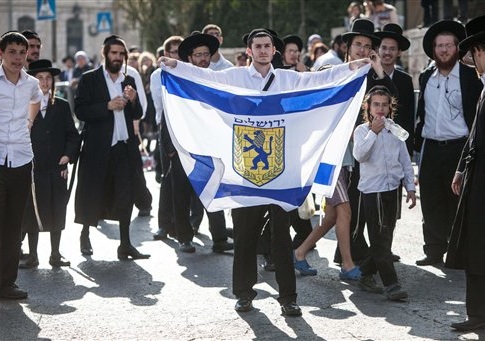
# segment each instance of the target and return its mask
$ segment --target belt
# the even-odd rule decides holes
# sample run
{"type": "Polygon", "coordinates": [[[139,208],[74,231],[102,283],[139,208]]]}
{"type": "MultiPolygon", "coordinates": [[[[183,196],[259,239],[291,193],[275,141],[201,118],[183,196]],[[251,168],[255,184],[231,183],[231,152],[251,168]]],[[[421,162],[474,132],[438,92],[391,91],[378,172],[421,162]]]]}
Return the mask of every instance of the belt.
{"type": "Polygon", "coordinates": [[[461,138],[446,140],[441,141],[430,139],[426,139],[426,143],[427,143],[440,146],[445,146],[453,144],[462,143],[466,142],[467,138],[468,137],[461,137],[461,138]]]}

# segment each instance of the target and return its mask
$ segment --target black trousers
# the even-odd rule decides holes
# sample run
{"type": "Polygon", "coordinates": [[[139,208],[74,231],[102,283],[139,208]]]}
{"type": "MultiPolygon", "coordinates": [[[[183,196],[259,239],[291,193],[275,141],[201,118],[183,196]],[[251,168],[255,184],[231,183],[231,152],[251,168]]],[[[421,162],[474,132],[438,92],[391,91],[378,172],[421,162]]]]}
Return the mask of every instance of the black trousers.
{"type": "Polygon", "coordinates": [[[171,158],[171,169],[173,212],[173,214],[177,238],[180,243],[185,242],[192,241],[194,234],[190,221],[190,205],[191,197],[193,194],[193,190],[188,178],[184,170],[179,157],[177,153],[171,158]]]}
{"type": "MultiPolygon", "coordinates": [[[[295,249],[299,247],[304,241],[312,231],[312,225],[310,220],[305,220],[300,218],[298,214],[298,210],[296,209],[289,212],[290,219],[290,223],[296,233],[292,241],[292,248],[295,249]]],[[[271,229],[269,223],[265,225],[258,243],[258,254],[264,254],[268,255],[271,254],[271,229]]]]}
{"type": "Polygon", "coordinates": [[[232,214],[234,226],[234,250],[233,273],[233,293],[238,298],[254,299],[258,293],[252,288],[257,282],[257,244],[265,220],[264,216],[269,208],[270,214],[271,242],[271,249],[275,264],[276,270],[275,274],[279,290],[278,303],[285,304],[296,300],[296,282],[293,261],[291,242],[291,237],[289,232],[290,222],[289,214],[280,207],[275,205],[264,205],[260,206],[233,209],[232,214]]]}
{"type": "Polygon", "coordinates": [[[469,318],[477,318],[481,320],[485,320],[485,276],[483,275],[473,274],[466,271],[466,304],[467,314],[469,318]]]}
{"type": "Polygon", "coordinates": [[[174,216],[173,198],[172,191],[172,179],[171,160],[160,145],[160,141],[159,139],[160,171],[161,176],[160,179],[159,206],[158,211],[158,227],[164,229],[173,236],[176,235],[174,216]]]}
{"type": "Polygon", "coordinates": [[[23,166],[15,168],[9,168],[4,166],[0,166],[0,287],[7,287],[13,285],[17,279],[21,240],[21,224],[31,184],[31,162],[23,166]]]}
{"type": "Polygon", "coordinates": [[[224,211],[208,212],[204,207],[198,196],[193,192],[190,205],[190,220],[192,227],[197,229],[200,225],[205,211],[207,215],[208,219],[209,226],[209,230],[211,234],[213,242],[221,242],[227,240],[227,230],[225,218],[224,211]]]}
{"type": "Polygon", "coordinates": [[[422,214],[423,218],[424,253],[428,256],[434,258],[442,258],[448,247],[448,241],[457,208],[459,197],[453,194],[451,189],[451,185],[461,153],[465,141],[442,145],[426,140],[421,160],[419,175],[422,214]]]}
{"type": "Polygon", "coordinates": [[[365,213],[367,224],[368,235],[370,244],[370,254],[361,265],[361,269],[364,275],[371,274],[378,272],[385,287],[386,286],[396,283],[398,280],[396,271],[394,267],[391,250],[393,233],[397,219],[398,205],[398,189],[392,191],[377,193],[363,194],[365,213]]]}

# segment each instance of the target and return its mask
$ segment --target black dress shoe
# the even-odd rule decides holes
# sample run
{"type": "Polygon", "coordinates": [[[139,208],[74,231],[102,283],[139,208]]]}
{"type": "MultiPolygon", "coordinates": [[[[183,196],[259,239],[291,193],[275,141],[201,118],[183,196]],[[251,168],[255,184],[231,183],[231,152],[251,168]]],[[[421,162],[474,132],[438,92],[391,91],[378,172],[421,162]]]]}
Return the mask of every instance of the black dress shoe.
{"type": "Polygon", "coordinates": [[[182,252],[189,253],[193,253],[197,250],[195,248],[190,241],[186,241],[188,242],[180,242],[179,246],[179,250],[182,252]]]}
{"type": "Polygon", "coordinates": [[[266,271],[270,272],[274,272],[275,270],[275,264],[270,254],[266,254],[264,255],[263,256],[264,260],[263,265],[263,269],[266,271]]]}
{"type": "Polygon", "coordinates": [[[49,264],[53,267],[62,267],[69,266],[71,265],[70,261],[66,260],[63,256],[59,254],[60,255],[51,255],[49,259],[49,264]]]}
{"type": "Polygon", "coordinates": [[[119,246],[117,252],[119,261],[120,260],[128,260],[129,257],[134,260],[139,259],[147,259],[151,257],[151,255],[147,254],[143,254],[139,252],[136,248],[130,245],[129,247],[119,246]]]}
{"type": "Polygon", "coordinates": [[[39,263],[38,257],[29,255],[26,260],[20,263],[18,267],[21,269],[30,269],[38,267],[39,263]]]}
{"type": "Polygon", "coordinates": [[[233,250],[234,248],[234,244],[226,241],[221,241],[223,242],[217,242],[213,244],[212,251],[216,253],[222,253],[226,251],[233,250]]]}
{"type": "Polygon", "coordinates": [[[424,266],[431,265],[441,264],[443,261],[442,257],[435,257],[425,256],[425,257],[421,259],[416,261],[416,265],[420,266],[424,266]]]}
{"type": "Polygon", "coordinates": [[[27,292],[20,289],[17,285],[13,284],[13,285],[0,288],[0,298],[9,299],[24,299],[28,297],[28,293],[27,292]]]}
{"type": "Polygon", "coordinates": [[[157,232],[153,235],[153,239],[156,240],[163,240],[168,238],[168,234],[166,230],[163,228],[159,228],[157,232]]]}
{"type": "Polygon", "coordinates": [[[451,327],[458,331],[468,331],[480,329],[485,327],[485,319],[484,319],[471,318],[463,322],[455,323],[451,324],[451,327]]]}
{"type": "Polygon", "coordinates": [[[81,233],[80,240],[80,250],[82,255],[88,256],[93,255],[93,250],[90,241],[89,235],[85,235],[81,233]]]}
{"type": "Polygon", "coordinates": [[[238,312],[247,312],[253,310],[252,300],[244,298],[241,298],[236,302],[235,309],[238,312]]]}
{"type": "Polygon", "coordinates": [[[302,314],[301,308],[294,302],[290,302],[281,305],[282,314],[285,316],[301,316],[302,314]]]}
{"type": "Polygon", "coordinates": [[[401,258],[400,256],[393,253],[392,252],[391,258],[392,256],[392,261],[395,262],[399,262],[401,258]]]}

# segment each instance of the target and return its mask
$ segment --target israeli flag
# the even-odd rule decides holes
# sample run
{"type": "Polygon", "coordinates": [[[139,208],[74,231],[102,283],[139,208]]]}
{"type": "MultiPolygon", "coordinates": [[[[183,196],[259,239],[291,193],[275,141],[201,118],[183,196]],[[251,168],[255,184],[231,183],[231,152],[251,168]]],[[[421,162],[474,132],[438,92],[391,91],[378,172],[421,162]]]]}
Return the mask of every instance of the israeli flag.
{"type": "Polygon", "coordinates": [[[332,196],[341,166],[345,150],[353,130],[365,92],[367,73],[370,67],[363,67],[343,80],[317,87],[277,93],[270,93],[231,86],[189,76],[176,75],[166,68],[161,73],[162,90],[167,126],[186,173],[195,191],[208,211],[269,204],[276,204],[288,211],[296,208],[302,204],[310,190],[323,196],[332,196]]]}

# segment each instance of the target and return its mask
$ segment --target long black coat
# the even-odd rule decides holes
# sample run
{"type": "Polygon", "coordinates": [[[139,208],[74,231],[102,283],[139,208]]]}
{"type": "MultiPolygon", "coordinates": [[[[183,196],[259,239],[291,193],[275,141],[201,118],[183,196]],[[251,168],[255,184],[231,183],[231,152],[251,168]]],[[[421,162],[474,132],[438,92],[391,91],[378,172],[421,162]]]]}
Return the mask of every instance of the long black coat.
{"type": "MultiPolygon", "coordinates": [[[[53,105],[50,100],[44,118],[39,111],[31,130],[31,138],[34,157],[34,179],[36,191],[36,198],[39,214],[45,231],[56,231],[64,229],[65,223],[67,200],[67,180],[61,177],[60,172],[66,169],[67,165],[58,165],[62,156],[68,156],[71,164],[75,161],[79,153],[80,137],[74,123],[68,102],[61,98],[56,97],[53,105]]],[[[33,206],[32,196],[30,196],[24,216],[22,230],[26,232],[33,232],[39,230],[33,206]]]]}
{"type": "MultiPolygon", "coordinates": [[[[105,201],[105,195],[110,196],[105,191],[108,158],[110,154],[114,125],[114,112],[108,109],[108,102],[111,101],[102,66],[95,70],[89,71],[81,77],[75,96],[75,112],[77,117],[84,122],[83,134],[83,143],[80,155],[78,181],[75,199],[75,222],[84,225],[97,226],[98,220],[105,218],[117,219],[119,218],[108,214],[106,210],[112,204],[105,201]]],[[[125,107],[124,114],[129,137],[127,142],[130,161],[130,171],[134,180],[132,184],[135,196],[140,188],[135,181],[140,178],[142,170],[140,153],[138,149],[138,142],[133,130],[133,120],[140,119],[142,115],[142,109],[137,96],[135,104],[128,103],[125,107]]],[[[129,85],[136,89],[133,77],[127,76],[121,87],[129,85]]]]}
{"type": "Polygon", "coordinates": [[[457,171],[464,172],[464,182],[455,220],[450,239],[446,261],[446,266],[451,268],[466,269],[469,273],[485,276],[485,210],[483,204],[485,196],[485,98],[483,98],[480,104],[477,116],[476,116],[470,136],[463,150],[457,171]]]}
{"type": "Polygon", "coordinates": [[[397,89],[398,95],[398,109],[394,121],[404,128],[409,134],[406,144],[409,153],[412,157],[413,151],[415,120],[415,100],[413,83],[410,75],[402,71],[395,69],[392,78],[392,80],[397,89]]]}

